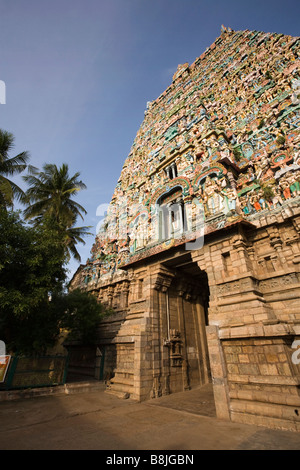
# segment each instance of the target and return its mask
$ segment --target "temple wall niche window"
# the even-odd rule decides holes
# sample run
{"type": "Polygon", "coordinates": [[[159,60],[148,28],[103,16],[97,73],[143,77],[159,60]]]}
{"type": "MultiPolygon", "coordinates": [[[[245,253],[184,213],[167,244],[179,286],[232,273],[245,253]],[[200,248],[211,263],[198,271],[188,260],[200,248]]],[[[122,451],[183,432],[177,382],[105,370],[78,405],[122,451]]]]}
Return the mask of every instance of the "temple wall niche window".
{"type": "Polygon", "coordinates": [[[171,164],[165,168],[165,172],[168,178],[171,180],[177,177],[178,173],[177,172],[177,168],[176,163],[173,163],[171,164]]]}
{"type": "Polygon", "coordinates": [[[224,272],[225,274],[229,274],[231,272],[232,268],[232,264],[230,254],[230,252],[228,251],[222,253],[222,259],[224,272]]]}
{"type": "Polygon", "coordinates": [[[143,296],[143,284],[144,280],[142,279],[138,279],[137,293],[138,299],[141,299],[143,296]]]}
{"type": "Polygon", "coordinates": [[[269,256],[265,256],[264,259],[265,269],[266,267],[267,272],[270,272],[275,271],[275,267],[274,264],[275,260],[274,257],[269,256]]]}
{"type": "Polygon", "coordinates": [[[168,204],[163,205],[159,207],[159,215],[158,219],[159,223],[159,240],[165,240],[179,236],[183,235],[185,223],[184,222],[185,214],[183,201],[179,200],[168,204]]]}
{"type": "Polygon", "coordinates": [[[170,219],[169,220],[171,232],[172,237],[173,236],[177,234],[182,234],[184,229],[184,206],[182,201],[179,201],[174,203],[170,205],[169,210],[170,219]]]}

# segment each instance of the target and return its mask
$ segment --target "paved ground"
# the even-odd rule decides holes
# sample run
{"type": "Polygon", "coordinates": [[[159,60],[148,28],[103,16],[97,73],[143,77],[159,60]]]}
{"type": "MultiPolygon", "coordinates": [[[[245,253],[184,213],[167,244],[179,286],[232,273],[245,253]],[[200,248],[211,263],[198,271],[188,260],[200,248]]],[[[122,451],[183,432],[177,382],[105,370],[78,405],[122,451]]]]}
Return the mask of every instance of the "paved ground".
{"type": "Polygon", "coordinates": [[[164,450],[169,452],[183,450],[300,450],[300,434],[286,431],[278,431],[256,426],[239,424],[218,420],[215,415],[211,386],[205,387],[152,400],[142,403],[137,403],[131,400],[120,399],[101,390],[66,395],[44,396],[0,402],[0,450],[94,450],[121,451],[164,450]]]}

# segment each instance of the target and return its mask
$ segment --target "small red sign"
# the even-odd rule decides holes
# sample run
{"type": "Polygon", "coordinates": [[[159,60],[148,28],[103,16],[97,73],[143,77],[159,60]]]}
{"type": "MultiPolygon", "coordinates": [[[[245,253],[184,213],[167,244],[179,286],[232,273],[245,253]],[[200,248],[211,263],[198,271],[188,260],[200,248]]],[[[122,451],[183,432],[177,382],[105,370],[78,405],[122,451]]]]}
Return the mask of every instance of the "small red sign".
{"type": "Polygon", "coordinates": [[[1,356],[0,357],[0,383],[3,382],[4,382],[5,378],[9,365],[11,356],[7,355],[3,355],[1,356]]]}

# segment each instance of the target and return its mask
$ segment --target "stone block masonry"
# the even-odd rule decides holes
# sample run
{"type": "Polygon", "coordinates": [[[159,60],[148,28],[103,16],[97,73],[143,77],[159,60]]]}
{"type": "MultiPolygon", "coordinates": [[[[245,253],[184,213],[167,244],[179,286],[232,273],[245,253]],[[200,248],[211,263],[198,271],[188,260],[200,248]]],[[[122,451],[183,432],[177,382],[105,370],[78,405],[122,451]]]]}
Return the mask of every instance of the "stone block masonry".
{"type": "Polygon", "coordinates": [[[255,31],[235,31],[223,27],[220,37],[191,64],[180,64],[170,85],[156,100],[148,103],[144,118],[118,180],[103,226],[96,238],[87,264],[79,268],[70,286],[94,292],[99,301],[113,309],[115,313],[99,325],[98,346],[105,353],[104,369],[110,377],[109,391],[141,401],[212,382],[217,415],[221,419],[299,431],[300,402],[299,364],[293,358],[295,343],[300,336],[300,197],[299,100],[300,80],[299,37],[255,31]]]}

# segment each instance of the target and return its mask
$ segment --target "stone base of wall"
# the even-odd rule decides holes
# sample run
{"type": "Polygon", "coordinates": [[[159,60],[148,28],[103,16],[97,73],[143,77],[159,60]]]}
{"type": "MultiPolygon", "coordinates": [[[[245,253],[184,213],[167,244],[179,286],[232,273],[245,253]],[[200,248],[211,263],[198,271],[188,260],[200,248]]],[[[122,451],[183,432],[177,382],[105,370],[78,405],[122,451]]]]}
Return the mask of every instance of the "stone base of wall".
{"type": "Polygon", "coordinates": [[[298,416],[296,416],[297,420],[295,420],[295,408],[281,405],[275,405],[273,404],[268,406],[264,403],[252,401],[239,401],[238,402],[233,401],[231,407],[231,421],[241,423],[267,427],[274,429],[293,431],[300,432],[300,425],[298,416]],[[277,416],[283,416],[281,418],[277,416]]]}
{"type": "Polygon", "coordinates": [[[114,306],[120,297],[120,308],[113,317],[106,319],[99,331],[100,344],[104,345],[110,353],[106,358],[105,367],[113,372],[109,384],[109,391],[141,401],[180,391],[212,381],[217,418],[300,432],[300,365],[292,359],[295,352],[292,344],[300,338],[299,288],[300,284],[300,208],[293,207],[293,213],[282,212],[260,220],[258,225],[237,224],[225,231],[218,231],[207,238],[203,248],[188,252],[184,247],[175,247],[127,267],[127,281],[116,279],[113,285],[99,285],[99,299],[109,299],[114,306]]]}
{"type": "Polygon", "coordinates": [[[273,337],[260,337],[219,340],[218,327],[208,327],[209,345],[215,393],[217,416],[237,422],[266,426],[272,428],[294,431],[300,431],[300,366],[293,361],[293,355],[295,351],[292,347],[293,341],[297,340],[297,336],[273,337]]]}
{"type": "Polygon", "coordinates": [[[292,359],[293,351],[291,347],[294,337],[274,337],[272,338],[252,338],[221,341],[227,366],[230,404],[230,414],[233,421],[252,423],[296,431],[300,431],[300,370],[298,365],[293,363],[292,359]]]}

